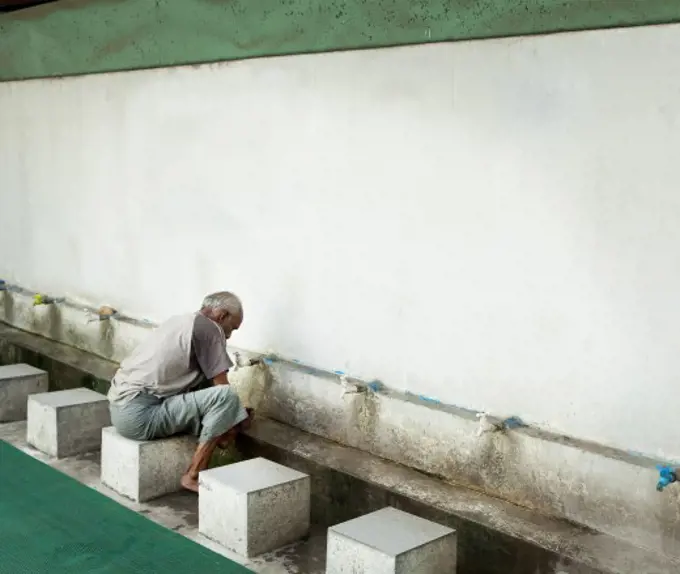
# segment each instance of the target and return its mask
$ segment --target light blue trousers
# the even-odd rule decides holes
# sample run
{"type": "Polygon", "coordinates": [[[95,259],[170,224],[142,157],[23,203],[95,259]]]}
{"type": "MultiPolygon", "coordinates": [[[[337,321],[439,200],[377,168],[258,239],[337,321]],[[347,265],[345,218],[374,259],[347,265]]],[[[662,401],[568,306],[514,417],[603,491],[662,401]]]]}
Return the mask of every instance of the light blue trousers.
{"type": "Polygon", "coordinates": [[[247,418],[247,412],[243,407],[236,392],[229,385],[220,385],[181,394],[162,399],[148,394],[141,394],[122,404],[112,404],[110,408],[112,423],[118,432],[124,437],[135,440],[149,440],[168,437],[178,434],[192,434],[199,437],[199,442],[203,443],[220,436],[247,418]]]}

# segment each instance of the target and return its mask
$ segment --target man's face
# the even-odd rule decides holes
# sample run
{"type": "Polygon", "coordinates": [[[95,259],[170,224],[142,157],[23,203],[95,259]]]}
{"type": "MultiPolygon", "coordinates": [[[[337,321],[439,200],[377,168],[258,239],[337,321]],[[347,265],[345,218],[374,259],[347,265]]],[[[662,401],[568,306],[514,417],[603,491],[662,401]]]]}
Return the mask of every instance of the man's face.
{"type": "Polygon", "coordinates": [[[230,314],[226,312],[218,322],[228,340],[231,336],[232,332],[240,327],[243,320],[243,316],[242,313],[234,315],[230,314]]]}

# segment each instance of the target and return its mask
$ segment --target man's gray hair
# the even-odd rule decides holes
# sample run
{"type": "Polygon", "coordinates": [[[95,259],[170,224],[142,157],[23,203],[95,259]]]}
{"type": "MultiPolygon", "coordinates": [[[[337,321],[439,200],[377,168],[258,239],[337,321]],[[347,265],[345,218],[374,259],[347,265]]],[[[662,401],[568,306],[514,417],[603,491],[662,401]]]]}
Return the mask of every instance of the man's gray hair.
{"type": "Polygon", "coordinates": [[[241,301],[236,295],[230,292],[225,291],[209,294],[203,300],[201,309],[209,308],[218,311],[226,311],[231,315],[242,314],[243,310],[241,301]]]}

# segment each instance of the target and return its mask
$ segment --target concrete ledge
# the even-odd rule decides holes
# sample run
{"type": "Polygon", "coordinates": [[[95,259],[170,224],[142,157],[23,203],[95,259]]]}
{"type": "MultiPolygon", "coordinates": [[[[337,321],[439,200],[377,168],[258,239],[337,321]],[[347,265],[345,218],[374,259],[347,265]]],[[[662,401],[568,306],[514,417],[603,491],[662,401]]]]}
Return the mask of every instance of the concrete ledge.
{"type": "Polygon", "coordinates": [[[272,420],[259,419],[239,444],[244,455],[262,456],[309,474],[312,480],[312,522],[328,527],[391,506],[456,530],[458,538],[458,571],[479,574],[625,574],[636,572],[647,574],[677,574],[680,570],[680,561],[581,526],[544,515],[457,485],[447,483],[412,469],[327,440],[272,420]]]}
{"type": "MultiPolygon", "coordinates": [[[[273,376],[269,396],[261,414],[317,435],[482,491],[548,515],[561,517],[628,541],[669,555],[680,556],[680,487],[671,487],[662,493],[656,493],[657,463],[672,463],[532,428],[523,428],[478,435],[479,425],[474,412],[421,400],[417,397],[388,390],[344,395],[337,375],[277,359],[271,366],[273,376]]],[[[6,318],[12,317],[16,324],[47,335],[52,334],[90,351],[108,354],[108,359],[119,358],[148,332],[149,325],[127,320],[104,321],[110,327],[87,325],[85,313],[65,304],[52,306],[53,319],[40,318],[25,294],[0,293],[13,303],[4,305],[6,318]],[[58,321],[59,331],[51,326],[58,321]]],[[[56,344],[42,340],[38,346],[28,334],[0,327],[0,355],[40,365],[40,352],[34,355],[36,347],[44,346],[46,355],[58,355],[56,344]],[[28,352],[2,353],[2,339],[13,340],[12,348],[29,348],[28,352]]],[[[116,363],[66,348],[64,361],[89,373],[113,372],[116,363]]],[[[93,382],[104,392],[106,383],[100,378],[93,382]]]]}
{"type": "Polygon", "coordinates": [[[109,404],[106,396],[86,388],[74,389],[30,395],[28,402],[27,431],[27,442],[42,452],[58,458],[100,450],[102,429],[110,424],[109,404]]]}
{"type": "Polygon", "coordinates": [[[143,502],[181,490],[180,479],[188,467],[196,447],[196,438],[188,436],[181,436],[151,441],[136,441],[125,438],[118,434],[113,426],[102,430],[101,467],[101,479],[102,483],[131,500],[138,502],[143,502]]]}
{"type": "Polygon", "coordinates": [[[57,302],[44,305],[34,306],[33,299],[34,292],[19,288],[12,287],[7,291],[0,291],[0,320],[25,331],[36,334],[51,340],[61,342],[104,358],[120,362],[153,327],[151,323],[121,316],[117,319],[99,321],[94,308],[74,301],[57,298],[57,302]]]}
{"type": "Polygon", "coordinates": [[[47,372],[49,381],[49,390],[62,390],[71,388],[84,387],[104,393],[108,392],[108,387],[118,364],[76,348],[17,329],[0,322],[0,363],[10,364],[22,362],[47,372]]]}
{"type": "Polygon", "coordinates": [[[460,484],[464,484],[545,514],[562,517],[643,546],[674,555],[680,554],[680,489],[668,489],[660,495],[655,489],[658,473],[654,459],[531,428],[524,428],[478,435],[479,422],[474,412],[420,400],[414,396],[387,390],[377,393],[367,392],[343,396],[337,377],[309,373],[285,363],[273,363],[273,382],[265,410],[270,417],[295,427],[460,484]]]}
{"type": "Polygon", "coordinates": [[[27,404],[28,398],[31,394],[44,392],[48,391],[48,373],[27,364],[13,364],[0,367],[0,422],[8,422],[25,420],[27,416],[27,404]]]}

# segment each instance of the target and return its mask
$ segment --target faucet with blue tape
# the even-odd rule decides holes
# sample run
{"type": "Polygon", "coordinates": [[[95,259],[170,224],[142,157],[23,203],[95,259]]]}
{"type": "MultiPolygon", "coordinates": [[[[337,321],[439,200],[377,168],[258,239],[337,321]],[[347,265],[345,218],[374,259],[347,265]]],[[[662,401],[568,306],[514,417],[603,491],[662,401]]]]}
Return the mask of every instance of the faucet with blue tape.
{"type": "Polygon", "coordinates": [[[678,477],[675,471],[669,467],[665,466],[658,465],[657,468],[660,474],[656,489],[660,492],[664,490],[667,486],[673,483],[678,481],[678,477]]]}

